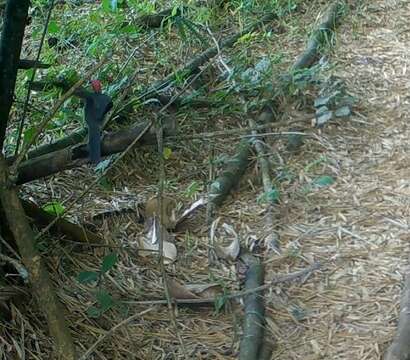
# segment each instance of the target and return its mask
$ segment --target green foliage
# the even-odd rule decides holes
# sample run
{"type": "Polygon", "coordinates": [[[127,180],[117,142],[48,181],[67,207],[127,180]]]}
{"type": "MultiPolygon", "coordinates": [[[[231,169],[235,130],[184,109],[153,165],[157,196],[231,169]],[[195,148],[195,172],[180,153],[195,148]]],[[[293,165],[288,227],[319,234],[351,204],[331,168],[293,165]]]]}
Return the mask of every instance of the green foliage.
{"type": "Polygon", "coordinates": [[[42,207],[44,211],[45,211],[50,214],[57,216],[64,214],[65,208],[60,202],[54,201],[56,202],[51,202],[46,204],[42,207]]]}
{"type": "Polygon", "coordinates": [[[324,175],[326,176],[321,176],[317,178],[313,181],[313,185],[316,187],[325,187],[334,184],[335,180],[333,177],[324,175]]]}
{"type": "Polygon", "coordinates": [[[49,34],[55,34],[59,33],[60,29],[57,23],[53,20],[49,22],[48,29],[47,29],[49,34]]]}
{"type": "Polygon", "coordinates": [[[86,271],[79,273],[79,275],[77,277],[77,281],[81,283],[82,284],[88,284],[93,282],[98,281],[100,276],[98,272],[90,271],[86,271]]]}
{"type": "Polygon", "coordinates": [[[116,263],[118,259],[118,257],[116,253],[112,253],[104,257],[101,267],[101,273],[107,273],[116,263]]]}
{"type": "MultiPolygon", "coordinates": [[[[105,176],[104,176],[100,179],[99,184],[103,189],[104,189],[108,191],[112,191],[113,190],[113,186],[110,180],[105,176]]],[[[98,168],[98,165],[97,166],[98,168]]]]}
{"type": "Polygon", "coordinates": [[[116,11],[117,11],[117,0],[102,0],[102,9],[107,12],[116,11]]]}
{"type": "Polygon", "coordinates": [[[274,188],[269,192],[265,192],[259,195],[257,199],[257,201],[259,204],[264,203],[274,203],[278,201],[280,196],[279,190],[275,188],[274,188]]]}
{"type": "Polygon", "coordinates": [[[328,160],[326,156],[320,156],[319,158],[311,162],[306,166],[305,165],[304,171],[307,173],[311,170],[319,165],[320,165],[327,162],[328,160]]]}
{"type": "Polygon", "coordinates": [[[105,275],[114,267],[118,260],[118,255],[114,252],[109,254],[104,257],[101,263],[100,269],[97,271],[88,271],[80,272],[77,277],[77,281],[82,284],[86,285],[87,284],[97,283],[98,287],[94,294],[94,296],[97,306],[91,306],[87,311],[88,316],[92,318],[96,318],[100,317],[103,313],[114,307],[119,305],[114,301],[112,297],[101,285],[105,275]]]}
{"type": "Polygon", "coordinates": [[[154,1],[150,0],[127,0],[128,6],[132,7],[131,8],[136,10],[142,15],[154,13],[156,10],[156,5],[154,1]]]}
{"type": "Polygon", "coordinates": [[[227,301],[227,300],[226,296],[217,296],[214,303],[215,311],[219,314],[225,305],[227,301]]]}
{"type": "Polygon", "coordinates": [[[23,134],[23,140],[24,144],[25,144],[29,143],[35,134],[36,132],[36,128],[34,127],[30,127],[26,129],[23,134]]]}
{"type": "Polygon", "coordinates": [[[167,160],[171,158],[172,154],[172,149],[168,147],[164,147],[163,152],[163,156],[165,160],[167,160]]]}
{"type": "Polygon", "coordinates": [[[184,193],[185,197],[190,198],[194,198],[198,192],[199,192],[202,190],[202,186],[196,181],[192,181],[190,185],[187,188],[184,193]]]}

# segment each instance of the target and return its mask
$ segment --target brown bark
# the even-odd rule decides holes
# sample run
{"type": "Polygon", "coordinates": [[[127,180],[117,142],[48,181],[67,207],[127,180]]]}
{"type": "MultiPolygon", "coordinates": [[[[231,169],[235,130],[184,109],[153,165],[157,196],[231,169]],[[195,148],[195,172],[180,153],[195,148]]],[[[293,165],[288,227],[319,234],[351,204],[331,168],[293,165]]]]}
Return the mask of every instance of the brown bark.
{"type": "MultiPolygon", "coordinates": [[[[52,229],[60,232],[71,238],[72,240],[87,243],[103,244],[103,238],[79,225],[73,223],[65,219],[61,218],[56,221],[56,222],[52,229]]],[[[56,216],[49,213],[45,211],[32,202],[27,200],[21,200],[24,209],[26,214],[33,219],[36,223],[42,227],[48,225],[53,222],[56,216]]]]}
{"type": "Polygon", "coordinates": [[[392,343],[388,349],[384,357],[384,360],[410,360],[410,265],[408,265],[405,275],[404,288],[402,294],[400,309],[398,328],[394,339],[392,343]]]}
{"type": "MultiPolygon", "coordinates": [[[[258,292],[248,294],[244,297],[245,313],[242,338],[240,346],[239,360],[259,360],[260,358],[259,354],[263,343],[265,316],[265,310],[263,294],[264,293],[258,292]]],[[[258,258],[250,254],[245,254],[241,256],[241,260],[246,264],[247,268],[245,283],[245,290],[251,290],[263,285],[264,281],[264,269],[263,265],[258,258]]]]}
{"type": "Polygon", "coordinates": [[[51,280],[38,252],[35,245],[33,232],[29,225],[24,211],[15,188],[9,188],[9,176],[7,166],[3,156],[0,152],[0,198],[2,206],[6,215],[7,221],[16,241],[23,262],[29,274],[29,281],[38,304],[46,317],[50,334],[54,338],[56,347],[57,359],[76,360],[75,350],[72,338],[65,320],[64,314],[56,296],[51,280]]]}
{"type": "Polygon", "coordinates": [[[7,127],[9,114],[12,104],[15,85],[25,27],[27,20],[29,4],[29,0],[7,0],[6,5],[3,27],[0,43],[0,132],[0,152],[1,152],[7,127]]]}
{"type": "Polygon", "coordinates": [[[45,69],[51,67],[51,65],[42,63],[39,61],[27,59],[20,59],[19,62],[18,68],[21,69],[30,69],[35,67],[36,68],[45,69]]]}
{"type": "Polygon", "coordinates": [[[225,169],[211,185],[210,188],[209,199],[214,209],[218,208],[226,198],[234,187],[238,185],[240,180],[245,172],[248,165],[251,152],[250,142],[247,140],[243,140],[239,143],[237,152],[229,161],[225,169]]]}
{"type": "MultiPolygon", "coordinates": [[[[57,173],[61,171],[73,168],[79,166],[84,162],[78,160],[83,160],[89,157],[88,149],[86,143],[72,148],[67,148],[43,155],[23,162],[18,169],[17,179],[16,180],[17,184],[21,184],[57,173]]],[[[107,135],[102,139],[101,148],[101,155],[106,156],[124,151],[140,134],[146,128],[147,124],[145,123],[130,129],[122,130],[107,135]]],[[[155,134],[147,131],[137,143],[141,145],[146,144],[155,143],[155,134]]],[[[172,134],[174,130],[174,124],[171,120],[165,130],[168,134],[172,134]]]]}
{"type": "Polygon", "coordinates": [[[333,32],[339,23],[345,7],[346,5],[344,0],[337,0],[329,6],[320,23],[309,39],[305,51],[301,54],[300,54],[290,70],[293,71],[309,67],[316,61],[320,51],[320,47],[324,45],[326,41],[330,39],[333,32]]]}

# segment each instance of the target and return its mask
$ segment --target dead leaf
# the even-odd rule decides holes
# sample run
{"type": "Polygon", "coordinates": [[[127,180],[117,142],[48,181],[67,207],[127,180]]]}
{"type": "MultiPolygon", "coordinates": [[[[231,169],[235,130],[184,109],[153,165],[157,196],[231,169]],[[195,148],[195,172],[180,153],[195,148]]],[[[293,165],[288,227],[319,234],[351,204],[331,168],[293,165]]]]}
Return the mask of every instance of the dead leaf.
{"type": "Polygon", "coordinates": [[[239,255],[240,251],[240,241],[239,236],[236,232],[233,227],[225,223],[222,226],[225,231],[225,236],[219,236],[226,240],[228,234],[229,235],[233,236],[233,240],[231,242],[228,246],[222,246],[221,243],[224,242],[223,240],[219,241],[215,241],[216,227],[220,219],[215,220],[211,227],[211,240],[214,245],[215,251],[218,257],[230,261],[236,260],[239,255]]]}
{"type": "Polygon", "coordinates": [[[160,225],[158,220],[155,216],[147,220],[146,225],[148,228],[147,234],[140,239],[140,246],[143,250],[139,251],[141,256],[151,256],[159,252],[159,238],[162,231],[163,254],[164,258],[164,262],[167,264],[176,260],[177,256],[177,251],[176,247],[173,243],[173,238],[171,234],[169,234],[165,227],[160,225]]]}
{"type": "Polygon", "coordinates": [[[205,299],[210,298],[215,298],[223,294],[223,291],[221,285],[213,283],[214,284],[189,284],[185,285],[186,288],[193,293],[201,298],[205,299]]]}
{"type": "Polygon", "coordinates": [[[267,252],[272,252],[272,251],[280,255],[281,253],[279,245],[279,237],[277,233],[272,231],[270,234],[265,237],[264,242],[266,249],[267,252]]]}
{"type": "MultiPolygon", "coordinates": [[[[162,204],[163,210],[162,217],[161,221],[163,226],[168,229],[172,229],[175,227],[176,219],[176,202],[174,199],[167,197],[162,197],[162,204]]],[[[160,212],[159,205],[158,196],[155,196],[146,201],[144,215],[146,221],[154,216],[159,217],[160,212]]]]}
{"type": "Polygon", "coordinates": [[[193,203],[188,209],[183,212],[183,213],[176,222],[175,229],[176,231],[181,232],[188,230],[195,231],[203,225],[205,221],[207,201],[205,198],[201,198],[193,203]]]}
{"type": "Polygon", "coordinates": [[[170,294],[174,299],[198,299],[199,297],[192,292],[183,285],[174,280],[170,278],[167,281],[170,294]]]}

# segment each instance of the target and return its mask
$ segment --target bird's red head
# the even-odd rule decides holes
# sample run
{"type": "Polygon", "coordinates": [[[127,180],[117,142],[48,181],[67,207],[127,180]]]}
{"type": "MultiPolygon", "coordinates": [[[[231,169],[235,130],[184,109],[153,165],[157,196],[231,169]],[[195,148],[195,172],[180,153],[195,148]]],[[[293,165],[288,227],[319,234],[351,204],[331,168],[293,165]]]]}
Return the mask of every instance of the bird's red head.
{"type": "Polygon", "coordinates": [[[102,85],[100,81],[98,80],[91,80],[91,85],[95,93],[101,93],[102,91],[102,85]]]}

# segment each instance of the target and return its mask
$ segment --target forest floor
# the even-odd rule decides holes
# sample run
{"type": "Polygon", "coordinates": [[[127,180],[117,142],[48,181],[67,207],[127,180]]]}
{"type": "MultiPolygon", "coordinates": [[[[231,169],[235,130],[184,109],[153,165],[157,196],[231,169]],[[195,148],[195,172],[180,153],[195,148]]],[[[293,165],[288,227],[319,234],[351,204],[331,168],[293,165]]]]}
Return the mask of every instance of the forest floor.
{"type": "MultiPolygon", "coordinates": [[[[285,172],[293,179],[276,184],[282,196],[275,210],[281,253],[265,256],[266,282],[276,276],[301,270],[318,260],[323,266],[304,280],[277,284],[264,293],[267,310],[267,331],[276,345],[271,359],[280,360],[346,359],[353,360],[380,360],[396,330],[401,287],[409,253],[410,177],[409,137],[410,95],[410,26],[410,1],[401,0],[374,0],[369,2],[358,2],[337,31],[337,41],[329,59],[333,67],[327,73],[342,78],[350,94],[359,99],[353,117],[328,123],[320,130],[313,128],[309,120],[302,125],[305,131],[314,135],[306,139],[301,151],[296,154],[287,153],[283,140],[269,141],[273,177],[285,172]],[[309,184],[321,175],[335,178],[335,184],[322,188],[309,188],[309,184]]],[[[48,264],[60,298],[68,310],[67,317],[76,341],[83,353],[101,336],[130,315],[146,311],[140,318],[115,331],[100,344],[90,358],[97,359],[182,359],[179,335],[190,359],[235,359],[240,345],[242,307],[238,304],[219,312],[211,307],[179,307],[176,316],[176,329],[166,306],[151,304],[132,304],[136,300],[164,299],[161,273],[156,258],[140,257],[135,249],[144,229],[130,214],[103,223],[97,229],[107,242],[107,248],[80,248],[57,242],[48,245],[48,264]],[[103,284],[116,299],[128,302],[128,310],[114,308],[95,320],[87,317],[87,310],[95,301],[91,288],[78,283],[76,277],[80,271],[97,269],[110,246],[119,248],[119,262],[103,284]]],[[[110,190],[100,186],[82,200],[69,216],[79,222],[109,208],[143,202],[156,193],[158,180],[155,147],[138,149],[109,173],[110,190]]],[[[198,140],[171,143],[172,154],[166,163],[167,181],[165,192],[186,207],[206,191],[210,146],[209,141],[198,140]],[[194,183],[196,191],[187,191],[194,183]]],[[[234,264],[222,261],[208,269],[207,234],[176,234],[178,256],[176,264],[167,266],[167,273],[181,283],[217,283],[229,292],[240,290],[234,264]]],[[[232,225],[241,237],[244,247],[265,237],[264,222],[265,206],[256,200],[262,191],[260,174],[255,160],[241,184],[220,211],[221,221],[232,225]]],[[[51,348],[44,321],[33,303],[27,310],[14,308],[14,318],[2,335],[4,342],[0,350],[25,349],[26,358],[47,359],[51,348]]],[[[56,199],[68,199],[80,193],[95,176],[93,170],[86,166],[25,186],[24,192],[31,197],[48,201],[51,192],[56,199]]],[[[183,126],[192,120],[197,133],[237,127],[241,111],[226,118],[222,112],[212,115],[206,110],[186,110],[174,115],[183,126]]],[[[289,48],[282,69],[286,69],[306,43],[300,35],[296,42],[286,39],[272,46],[289,48]]],[[[213,138],[213,151],[219,156],[233,152],[237,138],[227,141],[213,138]]],[[[312,24],[318,12],[318,7],[306,5],[306,11],[299,23],[312,24]]],[[[284,119],[307,118],[303,109],[295,110],[290,103],[284,119]]],[[[261,46],[254,51],[263,52],[266,48],[261,46]]]]}
{"type": "Polygon", "coordinates": [[[291,215],[282,231],[281,238],[298,243],[304,254],[328,261],[322,273],[302,286],[297,285],[285,290],[288,301],[309,310],[306,320],[299,323],[290,321],[286,313],[280,316],[272,309],[273,334],[278,340],[278,347],[272,359],[380,359],[392,338],[397,321],[400,287],[405,266],[408,262],[410,174],[408,157],[410,129],[409,124],[409,58],[410,34],[406,19],[410,11],[410,3],[406,1],[371,1],[345,22],[339,31],[337,48],[332,59],[336,65],[335,73],[347,81],[349,90],[360,99],[359,116],[335,129],[325,129],[321,134],[332,147],[323,153],[333,164],[338,181],[327,193],[321,192],[309,197],[309,202],[290,210],[291,215]]]}

